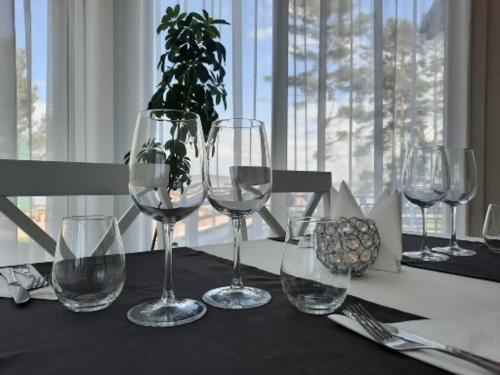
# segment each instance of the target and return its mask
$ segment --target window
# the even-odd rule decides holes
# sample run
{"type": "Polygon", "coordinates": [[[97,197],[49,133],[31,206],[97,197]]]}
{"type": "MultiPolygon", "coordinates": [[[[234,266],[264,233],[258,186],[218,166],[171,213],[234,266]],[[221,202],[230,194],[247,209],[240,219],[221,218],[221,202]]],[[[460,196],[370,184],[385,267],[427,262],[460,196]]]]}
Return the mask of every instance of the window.
{"type": "MultiPolygon", "coordinates": [[[[167,6],[180,5],[183,12],[205,9],[217,17],[226,19],[231,25],[221,27],[223,44],[227,47],[226,86],[229,94],[227,111],[220,107],[221,117],[241,117],[258,118],[266,123],[271,147],[286,155],[287,169],[331,171],[335,187],[345,180],[365,210],[369,209],[378,195],[385,189],[398,188],[404,154],[411,145],[444,143],[447,33],[446,29],[446,0],[157,0],[116,4],[112,2],[77,3],[69,2],[11,0],[4,3],[2,17],[13,16],[10,34],[3,36],[15,52],[16,90],[0,93],[0,100],[7,102],[15,91],[16,112],[12,124],[0,129],[1,157],[40,160],[89,161],[121,163],[130,145],[137,112],[145,107],[159,79],[156,64],[163,47],[163,37],[156,35],[155,29],[167,6]],[[278,93],[287,99],[286,124],[273,124],[273,64],[288,67],[286,89],[278,93]],[[282,29],[278,40],[288,46],[287,58],[274,54],[279,46],[273,46],[273,34],[282,29]],[[271,140],[271,126],[285,126],[287,137],[271,140]],[[273,14],[277,10],[288,14],[284,27],[277,28],[273,14]]],[[[118,217],[127,206],[130,199],[94,198],[77,199],[20,197],[16,203],[40,225],[54,236],[58,230],[58,218],[69,213],[90,213],[103,208],[118,217]]],[[[230,241],[231,231],[227,217],[217,214],[207,203],[194,215],[178,225],[176,235],[179,242],[191,245],[230,241]]],[[[417,206],[404,203],[404,231],[419,231],[421,219],[417,206]]],[[[2,239],[11,238],[20,246],[34,246],[26,236],[2,218],[2,239]]],[[[133,231],[142,233],[140,242],[131,240],[129,247],[146,247],[153,231],[149,219],[144,218],[133,231]]],[[[265,237],[269,228],[255,215],[247,220],[250,238],[265,237]]],[[[429,232],[441,233],[446,222],[439,207],[429,212],[429,232]]],[[[307,194],[287,196],[286,207],[305,207],[307,194]]],[[[0,54],[2,68],[10,69],[9,53],[0,54]]]]}
{"type": "MultiPolygon", "coordinates": [[[[413,145],[443,144],[445,40],[445,0],[406,1],[390,0],[313,0],[289,0],[288,65],[289,78],[288,93],[288,169],[324,170],[332,172],[334,186],[338,186],[343,179],[347,182],[364,210],[368,210],[378,195],[386,188],[398,189],[403,160],[407,149],[413,145]]],[[[420,215],[417,207],[406,202],[404,209],[404,231],[418,231],[420,227],[420,215]]],[[[440,209],[434,209],[429,215],[429,232],[441,233],[443,220],[440,209]]]]}

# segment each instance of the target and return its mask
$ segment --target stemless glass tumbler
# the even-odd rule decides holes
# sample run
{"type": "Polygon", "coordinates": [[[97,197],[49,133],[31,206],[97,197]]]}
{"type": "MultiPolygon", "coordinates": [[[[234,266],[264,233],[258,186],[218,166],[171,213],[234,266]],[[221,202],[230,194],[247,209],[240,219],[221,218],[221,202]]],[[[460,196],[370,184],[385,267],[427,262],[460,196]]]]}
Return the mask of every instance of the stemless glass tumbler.
{"type": "Polygon", "coordinates": [[[265,127],[261,121],[246,119],[229,119],[214,122],[210,131],[207,143],[207,156],[204,171],[205,175],[204,182],[208,200],[216,210],[230,217],[232,223],[234,236],[233,251],[233,276],[231,285],[208,291],[202,296],[205,302],[215,307],[230,309],[246,309],[261,306],[270,301],[271,295],[266,291],[252,287],[244,286],[240,272],[240,248],[242,224],[246,216],[262,208],[270,196],[272,181],[272,173],[265,127]]]}
{"type": "Polygon", "coordinates": [[[495,253],[500,254],[500,205],[496,204],[489,204],[483,227],[482,235],[488,247],[491,251],[495,253]]]}
{"type": "Polygon", "coordinates": [[[59,301],[67,308],[76,312],[87,312],[100,310],[109,306],[120,294],[125,281],[125,259],[122,242],[118,226],[115,218],[108,216],[99,216],[77,216],[63,218],[61,231],[54,258],[52,273],[52,284],[59,301]]]}
{"type": "Polygon", "coordinates": [[[406,155],[404,162],[402,179],[403,193],[410,202],[420,207],[422,212],[423,228],[421,249],[417,251],[403,252],[404,256],[424,261],[445,261],[450,258],[446,255],[432,252],[428,245],[427,238],[427,233],[426,216],[428,208],[444,198],[450,189],[450,183],[447,159],[444,149],[441,145],[436,147],[411,148],[406,155]]]}
{"type": "Polygon", "coordinates": [[[198,116],[193,113],[176,110],[148,110],[139,113],[134,135],[129,164],[130,169],[129,190],[134,202],[142,212],[157,220],[158,236],[161,245],[165,250],[165,274],[162,296],[158,299],[142,303],[132,308],[127,315],[131,322],[145,326],[161,327],[174,326],[191,322],[200,318],[207,312],[204,303],[191,299],[176,299],[173,288],[172,267],[172,242],[176,223],[195,211],[202,203],[205,197],[202,180],[202,171],[205,148],[203,141],[203,135],[198,116]]]}
{"type": "Polygon", "coordinates": [[[349,251],[344,245],[343,235],[341,231],[334,231],[330,237],[331,225],[336,226],[335,220],[330,218],[297,217],[289,219],[280,273],[282,286],[287,299],[299,310],[306,313],[319,315],[332,313],[343,304],[349,291],[351,278],[351,268],[349,264],[349,251]],[[328,236],[324,236],[323,230],[328,231],[328,236]]]}
{"type": "Polygon", "coordinates": [[[461,248],[458,244],[456,238],[456,211],[458,206],[465,204],[471,200],[476,195],[477,181],[477,170],[474,152],[472,149],[465,148],[451,148],[446,150],[450,176],[450,190],[443,200],[451,209],[451,235],[450,242],[448,246],[432,248],[433,251],[455,256],[471,256],[476,254],[475,251],[461,248]]]}

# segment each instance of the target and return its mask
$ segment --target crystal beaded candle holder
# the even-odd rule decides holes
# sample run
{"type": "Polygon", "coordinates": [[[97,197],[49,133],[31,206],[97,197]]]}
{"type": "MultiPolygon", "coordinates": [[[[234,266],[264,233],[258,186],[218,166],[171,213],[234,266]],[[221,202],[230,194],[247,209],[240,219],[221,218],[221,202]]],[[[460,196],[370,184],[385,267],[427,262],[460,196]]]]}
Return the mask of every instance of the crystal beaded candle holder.
{"type": "Polygon", "coordinates": [[[327,221],[317,224],[314,233],[314,246],[318,258],[327,268],[334,269],[341,267],[350,266],[354,275],[359,276],[377,259],[380,248],[380,236],[377,228],[373,220],[353,217],[349,218],[345,217],[341,217],[332,221],[327,221]]]}

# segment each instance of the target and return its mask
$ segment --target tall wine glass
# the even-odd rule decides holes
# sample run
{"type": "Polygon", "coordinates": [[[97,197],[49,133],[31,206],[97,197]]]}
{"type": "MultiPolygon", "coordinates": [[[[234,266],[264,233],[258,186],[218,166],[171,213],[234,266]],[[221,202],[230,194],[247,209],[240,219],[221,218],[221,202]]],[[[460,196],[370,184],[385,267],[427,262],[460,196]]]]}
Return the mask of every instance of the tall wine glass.
{"type": "Polygon", "coordinates": [[[423,220],[423,229],[421,249],[418,251],[405,252],[404,255],[410,258],[426,261],[444,261],[450,258],[446,255],[432,252],[428,246],[427,237],[426,215],[428,208],[444,198],[448,192],[450,187],[447,158],[443,146],[435,147],[413,148],[408,151],[405,157],[402,179],[403,193],[409,201],[421,208],[423,220]]]}
{"type": "Polygon", "coordinates": [[[157,220],[158,236],[161,244],[165,249],[165,274],[162,296],[158,299],[142,303],[132,308],[127,315],[130,321],[139,325],[161,327],[181,325],[201,318],[206,313],[206,306],[201,302],[190,299],[176,299],[173,288],[172,267],[172,242],[175,224],[196,210],[202,203],[205,198],[202,179],[204,152],[203,135],[198,116],[193,113],[175,110],[148,110],[140,113],[137,120],[129,162],[130,170],[129,190],[133,200],[141,211],[157,220]]]}
{"type": "Polygon", "coordinates": [[[447,154],[450,176],[450,190],[443,200],[451,209],[451,236],[449,245],[444,247],[436,247],[431,250],[454,256],[471,256],[477,253],[475,251],[461,248],[458,244],[456,238],[456,211],[458,206],[465,204],[471,200],[475,196],[477,187],[477,170],[475,158],[473,150],[468,148],[451,148],[446,150],[447,154]]]}
{"type": "Polygon", "coordinates": [[[212,125],[207,142],[207,156],[204,170],[205,174],[204,182],[208,200],[216,210],[230,217],[233,228],[233,276],[231,285],[211,290],[203,294],[203,301],[215,307],[230,309],[247,309],[261,306],[271,301],[271,295],[266,291],[252,287],[244,286],[240,272],[240,250],[242,222],[246,216],[262,208],[270,196],[272,183],[272,172],[264,123],[256,120],[242,119],[229,119],[217,121],[212,125]]]}

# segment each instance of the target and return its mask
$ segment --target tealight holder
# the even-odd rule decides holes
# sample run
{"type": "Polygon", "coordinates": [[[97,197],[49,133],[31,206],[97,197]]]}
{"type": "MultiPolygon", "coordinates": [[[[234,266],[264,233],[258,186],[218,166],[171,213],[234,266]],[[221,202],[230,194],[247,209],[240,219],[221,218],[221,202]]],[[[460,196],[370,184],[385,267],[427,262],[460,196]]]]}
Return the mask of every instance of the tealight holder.
{"type": "Polygon", "coordinates": [[[356,276],[361,276],[369,266],[373,264],[377,258],[380,250],[380,236],[377,228],[373,220],[365,218],[349,217],[341,217],[336,219],[322,222],[317,224],[314,231],[313,240],[313,244],[318,258],[324,265],[330,269],[336,269],[340,266],[345,266],[346,262],[351,267],[352,273],[356,276]]]}

